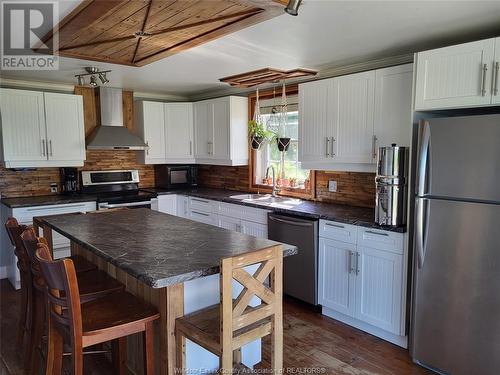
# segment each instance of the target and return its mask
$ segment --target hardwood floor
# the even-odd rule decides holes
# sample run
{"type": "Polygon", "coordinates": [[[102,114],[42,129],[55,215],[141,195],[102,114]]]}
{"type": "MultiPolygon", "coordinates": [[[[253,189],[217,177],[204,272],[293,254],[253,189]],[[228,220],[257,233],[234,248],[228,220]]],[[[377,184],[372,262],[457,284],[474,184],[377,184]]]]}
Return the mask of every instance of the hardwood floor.
{"type": "MultiPolygon", "coordinates": [[[[432,374],[426,370],[413,364],[407,351],[368,334],[321,315],[317,309],[291,299],[286,299],[284,306],[284,364],[289,374],[375,375],[403,375],[432,374]],[[311,368],[317,369],[312,373],[311,368]]],[[[7,280],[1,280],[0,285],[0,375],[21,375],[24,360],[19,355],[19,350],[15,346],[15,338],[20,296],[18,292],[14,291],[7,280]]],[[[85,374],[102,375],[113,373],[110,365],[102,355],[85,356],[85,374]]],[[[258,367],[266,369],[270,357],[268,341],[264,341],[263,350],[263,363],[258,367]]]]}

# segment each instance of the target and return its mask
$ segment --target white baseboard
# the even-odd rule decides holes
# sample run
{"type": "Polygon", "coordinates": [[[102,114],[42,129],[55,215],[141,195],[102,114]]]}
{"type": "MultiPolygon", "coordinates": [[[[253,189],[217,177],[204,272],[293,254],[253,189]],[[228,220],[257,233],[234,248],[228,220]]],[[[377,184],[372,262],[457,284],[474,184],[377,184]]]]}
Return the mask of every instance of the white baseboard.
{"type": "Polygon", "coordinates": [[[399,346],[406,349],[408,348],[408,337],[396,335],[364,322],[333,310],[323,306],[322,309],[322,314],[337,320],[368,333],[399,346]]]}

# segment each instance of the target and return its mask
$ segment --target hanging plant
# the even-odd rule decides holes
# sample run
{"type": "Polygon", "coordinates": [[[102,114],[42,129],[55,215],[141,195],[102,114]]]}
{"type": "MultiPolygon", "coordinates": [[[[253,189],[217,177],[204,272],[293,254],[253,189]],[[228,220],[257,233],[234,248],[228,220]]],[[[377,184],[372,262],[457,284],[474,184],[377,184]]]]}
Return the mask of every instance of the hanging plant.
{"type": "Polygon", "coordinates": [[[259,150],[262,144],[266,141],[271,140],[273,133],[265,129],[263,124],[262,117],[260,112],[259,91],[257,88],[256,95],[256,100],[254,112],[253,120],[249,121],[248,124],[249,135],[252,149],[259,150]]]}
{"type": "Polygon", "coordinates": [[[249,135],[251,143],[251,147],[256,150],[260,149],[261,145],[272,138],[272,132],[265,130],[263,124],[258,122],[254,120],[250,120],[248,123],[249,135]]]}
{"type": "Polygon", "coordinates": [[[288,110],[286,92],[285,81],[283,81],[282,88],[282,101],[279,112],[278,119],[278,131],[276,134],[276,138],[278,149],[283,152],[288,150],[290,144],[291,138],[285,136],[285,128],[288,121],[288,110]]]}

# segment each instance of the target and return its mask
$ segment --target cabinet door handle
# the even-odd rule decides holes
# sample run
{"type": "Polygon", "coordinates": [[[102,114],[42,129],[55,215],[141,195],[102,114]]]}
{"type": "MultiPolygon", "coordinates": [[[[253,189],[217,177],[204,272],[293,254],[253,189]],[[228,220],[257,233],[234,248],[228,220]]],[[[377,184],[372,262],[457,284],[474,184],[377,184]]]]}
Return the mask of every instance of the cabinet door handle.
{"type": "Polygon", "coordinates": [[[330,138],[328,137],[326,137],[326,157],[330,157],[330,151],[329,153],[330,145],[330,138]]]}
{"type": "Polygon", "coordinates": [[[206,200],[204,200],[196,198],[191,198],[192,202],[193,201],[204,203],[210,203],[210,201],[206,200]]]}
{"type": "Polygon", "coordinates": [[[147,140],[146,142],[145,142],[147,147],[146,150],[146,155],[149,155],[149,144],[147,140]]]}
{"type": "Polygon", "coordinates": [[[191,211],[192,213],[208,217],[212,215],[209,214],[196,211],[191,211]]]}
{"type": "Polygon", "coordinates": [[[481,75],[481,96],[485,96],[486,94],[486,76],[488,68],[487,64],[483,64],[482,66],[481,75]]]}
{"type": "Polygon", "coordinates": [[[49,144],[50,156],[53,156],[52,144],[52,140],[49,140],[49,144]]]}
{"type": "Polygon", "coordinates": [[[495,97],[498,93],[498,78],[500,67],[500,62],[497,61],[495,64],[494,71],[494,83],[493,94],[495,97]]]}
{"type": "Polygon", "coordinates": [[[46,146],[45,139],[43,139],[41,140],[42,144],[42,156],[44,156],[45,158],[46,154],[46,146]]]}
{"type": "Polygon", "coordinates": [[[359,252],[356,252],[356,275],[359,275],[360,271],[359,266],[359,259],[360,255],[359,252]]]}
{"type": "Polygon", "coordinates": [[[212,142],[207,142],[207,151],[208,155],[212,155],[212,142]]]}
{"type": "Polygon", "coordinates": [[[192,153],[192,142],[190,139],[189,144],[189,154],[191,157],[192,153]]]}
{"type": "Polygon", "coordinates": [[[366,231],[365,232],[365,233],[374,234],[374,235],[383,236],[388,236],[390,235],[386,233],[382,233],[368,230],[366,231]]]}
{"type": "Polygon", "coordinates": [[[331,156],[334,157],[336,155],[334,151],[334,142],[336,142],[336,139],[333,137],[331,137],[331,156]]]}
{"type": "Polygon", "coordinates": [[[353,272],[354,270],[352,263],[354,262],[352,262],[352,258],[354,254],[354,252],[353,251],[349,251],[348,264],[348,272],[349,274],[353,272]]]}
{"type": "Polygon", "coordinates": [[[345,226],[339,224],[325,223],[325,226],[329,226],[338,228],[343,229],[345,229],[345,226]]]}
{"type": "Polygon", "coordinates": [[[373,159],[377,160],[376,159],[377,157],[376,146],[377,140],[377,136],[375,135],[373,135],[372,142],[372,151],[373,159]]]}

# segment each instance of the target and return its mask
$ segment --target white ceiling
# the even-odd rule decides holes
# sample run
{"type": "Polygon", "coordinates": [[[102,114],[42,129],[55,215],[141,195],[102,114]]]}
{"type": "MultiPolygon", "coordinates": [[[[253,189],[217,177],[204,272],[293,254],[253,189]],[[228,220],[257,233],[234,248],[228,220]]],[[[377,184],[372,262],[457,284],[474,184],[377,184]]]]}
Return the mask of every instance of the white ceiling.
{"type": "MultiPolygon", "coordinates": [[[[95,65],[101,68],[114,70],[109,76],[112,86],[153,93],[169,93],[187,96],[196,96],[203,92],[225,88],[217,79],[223,77],[265,67],[287,69],[302,67],[322,70],[328,68],[415,52],[421,50],[494,36],[500,36],[500,1],[364,1],[304,0],[298,17],[292,17],[286,14],[140,68],[90,62],[77,59],[61,58],[59,71],[2,71],[2,77],[75,84],[74,74],[81,72],[84,66],[95,65]]],[[[61,1],[60,14],[65,16],[79,1],[61,1]]]]}

